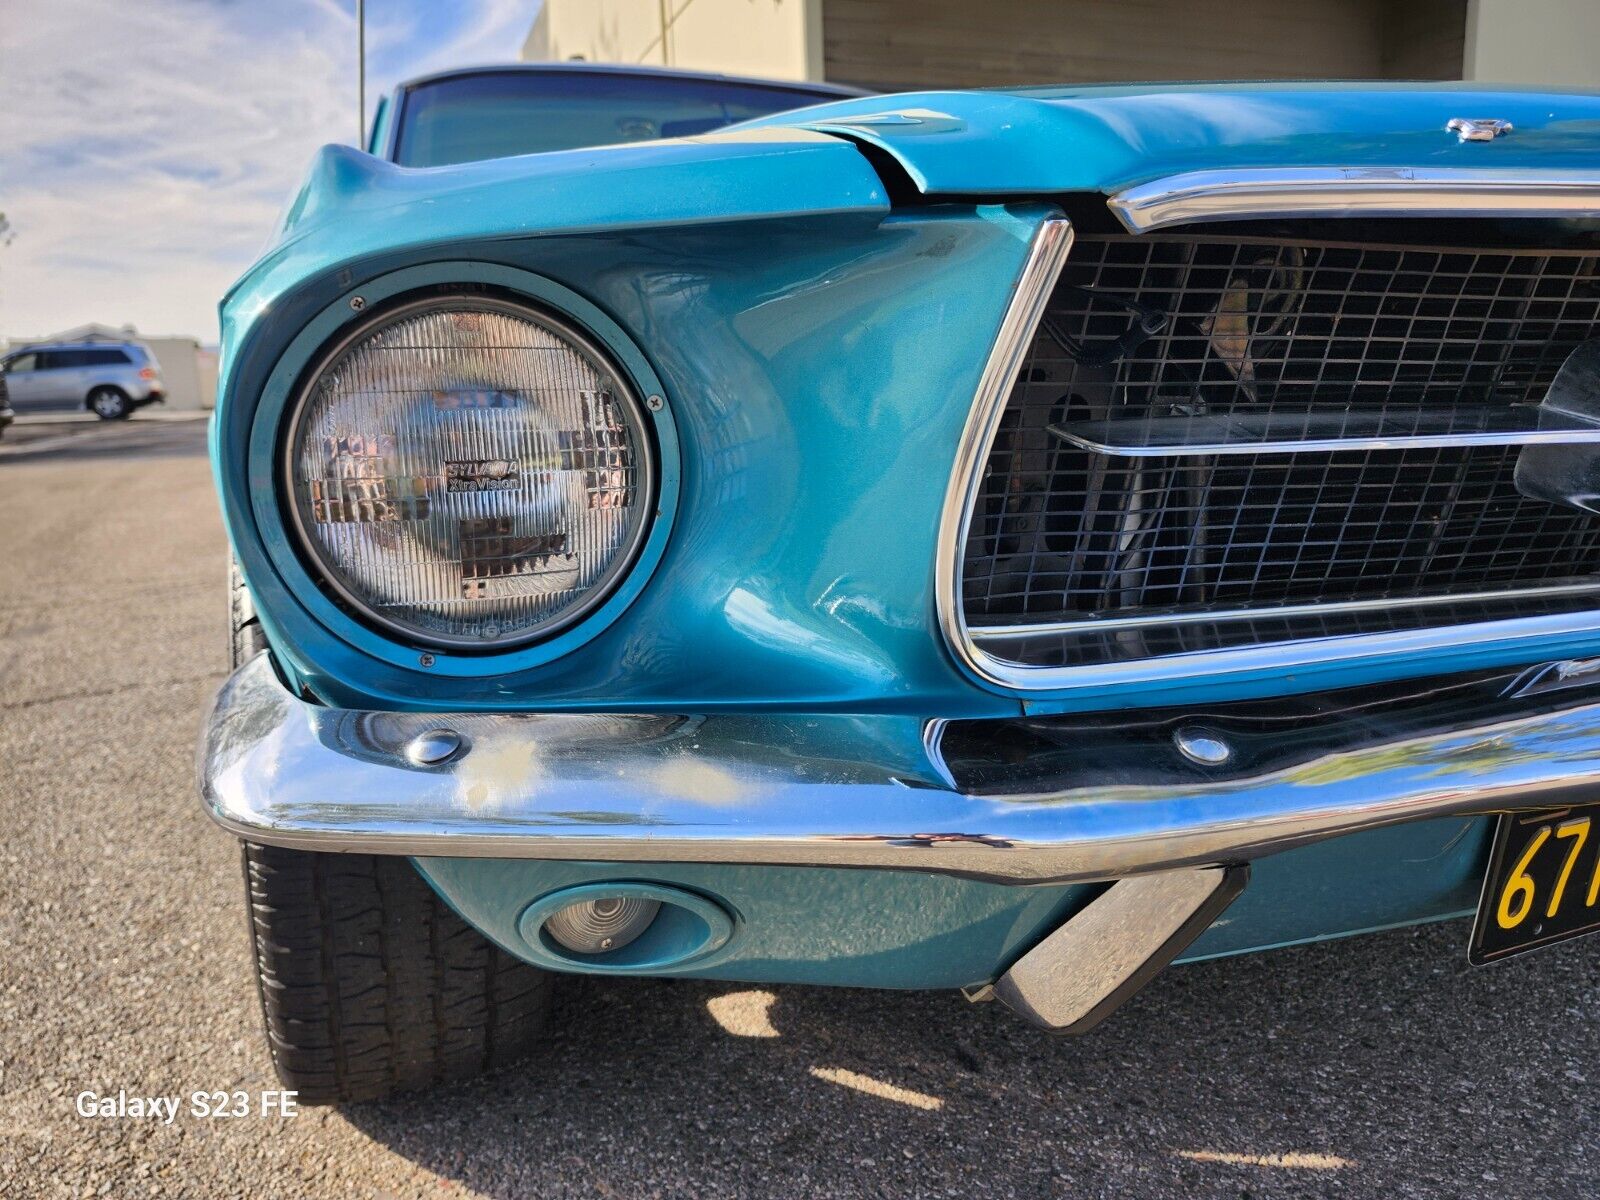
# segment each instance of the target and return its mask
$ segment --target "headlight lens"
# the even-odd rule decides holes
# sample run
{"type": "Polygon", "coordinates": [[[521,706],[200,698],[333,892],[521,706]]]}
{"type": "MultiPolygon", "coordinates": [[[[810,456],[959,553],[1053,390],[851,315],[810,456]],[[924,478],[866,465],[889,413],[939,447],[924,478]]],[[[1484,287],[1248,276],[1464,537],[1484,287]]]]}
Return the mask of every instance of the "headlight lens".
{"type": "Polygon", "coordinates": [[[368,617],[419,642],[460,647],[498,647],[536,640],[571,624],[602,602],[632,561],[648,526],[654,488],[652,453],[641,406],[619,372],[579,332],[544,314],[497,300],[455,297],[406,305],[374,321],[331,352],[302,391],[289,432],[288,478],[291,506],[306,548],[331,585],[368,617]]]}

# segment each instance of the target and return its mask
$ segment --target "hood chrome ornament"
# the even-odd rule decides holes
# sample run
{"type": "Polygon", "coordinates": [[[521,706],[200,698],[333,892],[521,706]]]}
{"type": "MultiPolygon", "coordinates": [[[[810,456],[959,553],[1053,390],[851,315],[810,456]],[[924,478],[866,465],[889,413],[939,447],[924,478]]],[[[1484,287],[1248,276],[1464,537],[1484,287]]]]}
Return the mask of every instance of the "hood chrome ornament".
{"type": "Polygon", "coordinates": [[[1477,141],[1491,141],[1503,134],[1511,132],[1514,128],[1511,122],[1503,119],[1475,118],[1457,118],[1450,119],[1445,127],[1447,131],[1456,133],[1460,142],[1477,141]]]}

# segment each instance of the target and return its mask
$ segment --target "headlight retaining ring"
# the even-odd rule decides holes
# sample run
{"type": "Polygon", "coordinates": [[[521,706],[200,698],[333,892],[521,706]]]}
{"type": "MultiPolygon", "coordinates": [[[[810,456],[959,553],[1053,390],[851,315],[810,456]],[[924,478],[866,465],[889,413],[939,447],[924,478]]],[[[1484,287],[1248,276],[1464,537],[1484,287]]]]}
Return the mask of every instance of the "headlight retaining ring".
{"type": "Polygon", "coordinates": [[[502,674],[550,663],[600,634],[636,599],[662,557],[676,507],[680,476],[678,437],[667,392],[643,353],[608,314],[561,284],[530,272],[490,263],[449,262],[402,269],[348,287],[295,336],[272,370],[250,421],[247,470],[251,508],[271,566],[297,601],[325,629],[361,651],[392,664],[455,677],[502,674]],[[505,645],[422,636],[374,619],[322,569],[301,526],[289,482],[289,454],[308,393],[322,369],[353,344],[394,321],[413,306],[448,306],[452,301],[519,314],[557,330],[610,370],[642,435],[641,458],[650,463],[640,496],[645,509],[631,540],[584,602],[556,623],[505,645]]]}

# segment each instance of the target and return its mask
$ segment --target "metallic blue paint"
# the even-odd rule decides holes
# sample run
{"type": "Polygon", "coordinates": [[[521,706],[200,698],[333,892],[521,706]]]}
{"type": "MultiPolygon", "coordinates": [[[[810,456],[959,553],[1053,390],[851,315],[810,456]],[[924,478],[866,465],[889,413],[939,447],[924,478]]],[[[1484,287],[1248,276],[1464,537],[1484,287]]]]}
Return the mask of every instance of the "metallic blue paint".
{"type": "MultiPolygon", "coordinates": [[[[292,682],[335,704],[372,708],[879,711],[925,716],[1015,715],[1020,702],[972,680],[953,664],[934,623],[931,571],[940,504],[959,431],[1031,233],[1050,206],[974,207],[972,197],[1104,192],[1181,171],[1251,166],[1432,166],[1553,169],[1600,167],[1600,99],[1589,95],[1324,84],[1045,89],[858,99],[701,137],[407,172],[343,147],[323,150],[273,246],[225,300],[222,396],[211,437],[226,525],[278,661],[292,682]],[[297,578],[265,472],[283,385],[353,293],[393,273],[461,260],[534,276],[606,330],[632,371],[660,380],[682,441],[679,513],[648,585],[580,650],[541,662],[512,655],[423,671],[401,649],[340,625],[297,578]],[[882,147],[923,191],[965,197],[961,203],[890,213],[885,186],[851,141],[882,147]],[[1455,115],[1509,118],[1517,131],[1490,144],[1461,145],[1442,128],[1455,115]]],[[[1010,888],[921,874],[675,866],[626,876],[721,897],[742,921],[725,957],[671,973],[926,988],[988,979],[1086,898],[1092,888],[1010,888]]],[[[1252,887],[1190,953],[1197,958],[1461,912],[1470,906],[1488,823],[1453,820],[1354,835],[1258,862],[1252,887]]],[[[1129,685],[1083,697],[1030,697],[1030,710],[1208,702],[1597,651],[1600,636],[1530,646],[1479,645],[1445,658],[1405,655],[1298,674],[1223,675],[1182,689],[1129,685]]],[[[434,859],[417,865],[466,918],[517,953],[516,917],[551,889],[619,878],[606,865],[434,859]]]]}
{"type": "Polygon", "coordinates": [[[1250,884],[1219,920],[1187,950],[1179,961],[1192,961],[1469,915],[1475,910],[1495,823],[1494,818],[1460,818],[1431,821],[1338,838],[1298,850],[1253,861],[1250,884]]]}
{"type": "Polygon", "coordinates": [[[1009,962],[1099,889],[1092,886],[1013,888],[921,873],[770,867],[661,866],[642,869],[603,864],[430,858],[414,860],[422,874],[449,904],[512,954],[565,970],[580,969],[531,954],[517,924],[529,901],[558,889],[608,881],[649,882],[701,892],[737,915],[737,931],[725,948],[705,962],[638,972],[668,976],[902,988],[958,987],[990,978],[998,962],[1009,962]]]}
{"type": "MultiPolygon", "coordinates": [[[[737,932],[724,949],[698,963],[632,973],[762,982],[791,982],[906,989],[967,986],[994,978],[1100,889],[1095,885],[1016,887],[914,872],[767,867],[629,866],[585,863],[430,858],[413,861],[444,899],[509,952],[560,970],[589,971],[530,951],[517,925],[530,901],[560,889],[610,881],[646,882],[691,890],[713,898],[737,916],[737,932]]],[[[1357,834],[1260,860],[1243,895],[1183,956],[1191,961],[1408,923],[1458,916],[1474,906],[1492,821],[1437,820],[1357,834]]]]}
{"type": "MultiPolygon", "coordinates": [[[[953,666],[934,623],[928,576],[943,480],[977,375],[1032,229],[1049,209],[949,205],[889,215],[883,186],[854,147],[802,123],[885,145],[933,190],[1106,189],[1158,174],[1234,162],[1481,162],[1574,165],[1598,160],[1600,101],[1588,96],[1364,87],[1234,85],[931,94],[852,100],[698,138],[407,171],[337,146],[323,151],[274,248],[230,296],[225,308],[224,394],[215,434],[225,514],[267,632],[292,679],[334,703],[370,707],[870,710],[953,716],[1016,712],[1020,701],[953,666]],[[423,673],[411,648],[362,637],[307,588],[272,514],[276,501],[242,461],[275,436],[273,390],[307,352],[302,330],[381,274],[465,257],[538,276],[610,321],[660,380],[683,434],[684,521],[634,608],[577,654],[495,656],[466,664],[442,655],[423,673]],[[1463,146],[1442,129],[1466,100],[1513,120],[1518,131],[1494,143],[1463,146]]],[[[1215,701],[1596,652],[1600,637],[1584,634],[1363,658],[1296,672],[1233,672],[1162,689],[1136,681],[1078,694],[1030,693],[1029,712],[1215,701]]]]}
{"type": "Polygon", "coordinates": [[[475,257],[532,274],[582,296],[578,323],[614,322],[643,353],[626,366],[657,378],[676,420],[682,468],[678,517],[654,575],[624,614],[603,630],[590,621],[572,632],[593,638],[581,652],[540,661],[540,648],[494,656],[435,655],[430,669],[410,647],[387,643],[334,610],[304,575],[278,511],[271,460],[287,388],[322,340],[336,332],[341,303],[403,267],[393,255],[344,279],[321,272],[298,289],[267,298],[265,280],[247,286],[229,303],[230,375],[216,431],[224,509],[240,561],[277,654],[298,681],[329,702],[354,707],[441,709],[563,708],[676,712],[778,707],[802,711],[895,711],[946,716],[1016,714],[1017,702],[973,687],[947,653],[935,623],[931,584],[939,507],[977,379],[1035,225],[1050,210],[1027,205],[1016,210],[952,208],[891,217],[849,214],[595,236],[520,238],[480,244],[475,257]]]}
{"type": "Polygon", "coordinates": [[[313,160],[306,180],[288,207],[277,243],[245,277],[246,289],[260,296],[327,266],[427,246],[456,246],[484,239],[626,230],[843,212],[885,213],[889,207],[881,182],[857,152],[838,139],[799,130],[773,130],[557,152],[423,169],[405,169],[342,145],[324,146],[313,160]]]}
{"type": "Polygon", "coordinates": [[[1296,166],[1512,168],[1536,171],[1600,166],[1600,96],[1591,93],[1551,92],[1445,84],[1274,83],[1036,88],[1013,91],[931,92],[857,99],[766,118],[735,129],[797,127],[838,134],[874,144],[897,158],[920,190],[932,194],[1006,196],[1108,191],[1190,170],[1296,166]],[[1515,131],[1490,143],[1461,143],[1444,125],[1459,116],[1489,116],[1511,120],[1515,131]]]}
{"type": "Polygon", "coordinates": [[[380,157],[384,156],[383,148],[389,145],[393,135],[393,125],[396,109],[390,97],[386,95],[380,98],[374,113],[368,133],[367,144],[364,148],[367,153],[380,157]]]}

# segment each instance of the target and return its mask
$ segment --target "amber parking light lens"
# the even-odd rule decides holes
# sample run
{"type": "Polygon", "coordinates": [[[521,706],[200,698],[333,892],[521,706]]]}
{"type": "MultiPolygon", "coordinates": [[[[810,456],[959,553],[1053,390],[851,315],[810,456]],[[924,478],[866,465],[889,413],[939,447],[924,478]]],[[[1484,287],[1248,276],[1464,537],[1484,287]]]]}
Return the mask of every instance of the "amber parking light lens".
{"type": "Polygon", "coordinates": [[[308,554],[326,583],[363,617],[420,644],[481,649],[511,646],[546,638],[592,612],[620,582],[645,536],[654,492],[654,468],[644,412],[621,373],[578,330],[546,314],[495,299],[443,299],[405,305],[375,320],[329,352],[298,398],[289,434],[287,484],[293,516],[308,554]]]}

